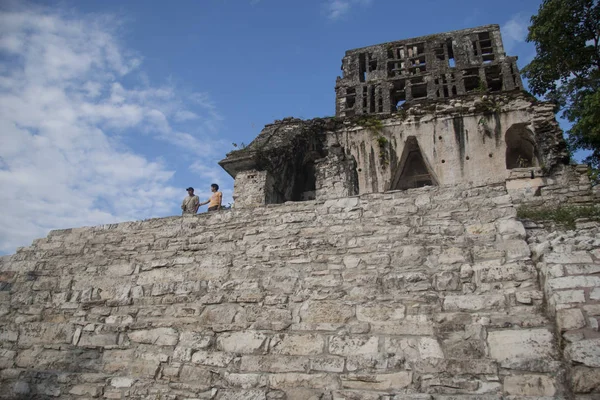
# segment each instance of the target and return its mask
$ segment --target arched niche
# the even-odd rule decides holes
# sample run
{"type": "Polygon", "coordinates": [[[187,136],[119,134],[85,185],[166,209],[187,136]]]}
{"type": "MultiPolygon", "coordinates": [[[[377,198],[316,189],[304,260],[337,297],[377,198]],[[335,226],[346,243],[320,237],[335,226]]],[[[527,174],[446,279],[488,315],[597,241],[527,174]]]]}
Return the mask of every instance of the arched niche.
{"type": "Polygon", "coordinates": [[[390,190],[406,190],[406,189],[438,185],[437,180],[428,165],[422,154],[417,140],[415,136],[409,136],[406,141],[398,167],[394,174],[390,190]]]}
{"type": "Polygon", "coordinates": [[[526,126],[526,124],[521,123],[510,126],[505,135],[506,149],[506,169],[534,167],[538,164],[535,152],[535,145],[534,134],[526,126]]]}

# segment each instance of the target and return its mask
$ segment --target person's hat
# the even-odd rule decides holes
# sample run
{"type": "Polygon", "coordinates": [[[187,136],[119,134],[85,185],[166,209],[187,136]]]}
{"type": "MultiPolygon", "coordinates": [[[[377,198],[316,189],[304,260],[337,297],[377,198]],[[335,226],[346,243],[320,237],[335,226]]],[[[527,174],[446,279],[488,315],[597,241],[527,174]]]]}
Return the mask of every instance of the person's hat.
{"type": "Polygon", "coordinates": [[[193,187],[189,187],[186,189],[187,191],[192,190],[193,192],[194,188],[193,187]]]}

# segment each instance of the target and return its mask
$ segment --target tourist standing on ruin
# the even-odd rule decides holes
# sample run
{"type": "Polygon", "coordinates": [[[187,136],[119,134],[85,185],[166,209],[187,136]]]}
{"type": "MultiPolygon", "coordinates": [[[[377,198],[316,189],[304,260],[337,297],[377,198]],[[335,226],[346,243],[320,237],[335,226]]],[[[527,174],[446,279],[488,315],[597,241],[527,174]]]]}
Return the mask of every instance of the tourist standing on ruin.
{"type": "Polygon", "coordinates": [[[183,200],[181,207],[184,214],[196,214],[198,209],[200,205],[198,196],[194,194],[194,188],[188,186],[187,190],[188,194],[183,200]]]}
{"type": "Polygon", "coordinates": [[[213,193],[210,199],[205,202],[198,204],[201,206],[207,204],[209,204],[208,211],[217,211],[221,209],[222,197],[222,192],[218,191],[219,190],[219,186],[217,184],[213,183],[212,185],[211,183],[211,192],[213,193]]]}

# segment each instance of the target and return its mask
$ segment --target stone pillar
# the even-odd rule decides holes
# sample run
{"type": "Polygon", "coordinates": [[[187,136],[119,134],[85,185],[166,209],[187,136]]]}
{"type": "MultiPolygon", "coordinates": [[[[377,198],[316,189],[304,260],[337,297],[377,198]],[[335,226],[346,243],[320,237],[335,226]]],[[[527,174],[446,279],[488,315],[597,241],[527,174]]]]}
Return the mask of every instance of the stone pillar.
{"type": "Polygon", "coordinates": [[[235,208],[244,208],[260,206],[266,204],[271,192],[273,191],[273,180],[271,176],[267,171],[248,170],[246,171],[241,171],[236,175],[234,183],[234,192],[233,196],[235,208]]]}
{"type": "Polygon", "coordinates": [[[330,146],[328,156],[315,162],[316,173],[316,200],[323,200],[353,196],[358,194],[358,177],[356,169],[356,163],[353,156],[345,155],[342,147],[338,145],[330,146]]]}

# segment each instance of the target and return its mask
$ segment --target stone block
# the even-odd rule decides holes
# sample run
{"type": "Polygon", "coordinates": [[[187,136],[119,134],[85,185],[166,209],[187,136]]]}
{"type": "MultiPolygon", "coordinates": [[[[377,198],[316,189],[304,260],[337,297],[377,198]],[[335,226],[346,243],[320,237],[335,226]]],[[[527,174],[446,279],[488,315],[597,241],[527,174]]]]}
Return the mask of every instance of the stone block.
{"type": "Polygon", "coordinates": [[[193,353],[191,358],[191,362],[202,365],[216,367],[220,367],[224,368],[228,366],[230,362],[234,359],[234,355],[230,353],[220,352],[197,351],[193,353]]]}
{"type": "Polygon", "coordinates": [[[566,356],[572,361],[577,362],[589,367],[600,368],[600,339],[587,339],[568,344],[565,350],[566,356]]]}
{"type": "Polygon", "coordinates": [[[434,335],[434,323],[425,316],[418,316],[408,315],[405,319],[397,321],[379,322],[371,322],[371,333],[389,335],[434,335]]]}
{"type": "Polygon", "coordinates": [[[135,354],[133,349],[119,350],[105,350],[102,357],[103,367],[103,371],[111,373],[118,371],[123,371],[127,370],[134,359],[135,354]]]}
{"type": "Polygon", "coordinates": [[[573,303],[585,303],[585,294],[584,290],[560,290],[552,293],[550,299],[550,304],[558,309],[563,308],[571,308],[573,303]],[[567,305],[567,307],[560,307],[563,305],[567,305]]]}
{"type": "Polygon", "coordinates": [[[505,252],[507,261],[526,260],[531,256],[531,251],[528,245],[524,240],[517,239],[515,240],[505,240],[499,244],[499,248],[502,248],[505,252]]]}
{"type": "Polygon", "coordinates": [[[184,365],[181,370],[179,377],[180,381],[185,382],[193,382],[197,388],[202,390],[206,390],[210,388],[212,376],[210,370],[200,367],[189,365],[184,365]]]}
{"type": "Polygon", "coordinates": [[[273,354],[290,355],[317,355],[323,353],[325,341],[323,336],[315,334],[281,334],[273,336],[270,342],[269,352],[273,354]]]}
{"type": "Polygon", "coordinates": [[[444,354],[436,338],[424,337],[417,338],[413,337],[411,338],[385,338],[384,345],[385,351],[388,353],[394,353],[396,356],[404,358],[408,360],[417,360],[429,358],[444,358],[444,354]]]}
{"type": "MultiPolygon", "coordinates": [[[[524,239],[526,234],[525,228],[521,222],[511,218],[512,219],[503,219],[497,222],[498,231],[502,236],[520,239],[524,239]]],[[[508,187],[508,181],[507,184],[508,187]]]]}
{"type": "Polygon", "coordinates": [[[335,376],[327,374],[317,374],[295,373],[283,373],[281,374],[273,374],[268,376],[269,383],[269,387],[275,389],[298,388],[319,388],[331,390],[339,388],[338,382],[335,376]]]}
{"type": "Polygon", "coordinates": [[[484,237],[492,235],[495,235],[496,231],[495,225],[491,223],[485,224],[477,223],[479,224],[466,225],[466,231],[467,235],[475,238],[480,237],[484,237]]]}
{"type": "Polygon", "coordinates": [[[198,322],[202,325],[206,325],[208,326],[218,324],[232,324],[237,314],[241,311],[241,307],[237,305],[231,304],[220,304],[218,305],[210,305],[206,307],[200,316],[198,322]]]}
{"type": "Polygon", "coordinates": [[[458,290],[460,286],[460,276],[458,272],[443,271],[434,275],[434,288],[439,291],[451,291],[458,290]]]}
{"type": "Polygon", "coordinates": [[[582,251],[575,251],[571,252],[553,252],[545,255],[544,260],[549,264],[582,264],[593,263],[592,257],[588,252],[582,251]]]}
{"type": "Polygon", "coordinates": [[[452,247],[444,250],[438,257],[438,262],[441,264],[448,264],[463,263],[468,262],[469,250],[457,247],[452,247]]]}
{"type": "Polygon", "coordinates": [[[266,378],[264,375],[255,373],[240,373],[220,372],[219,375],[213,375],[213,387],[224,387],[248,389],[258,387],[266,386],[266,378]]]}
{"type": "Polygon", "coordinates": [[[385,304],[368,304],[364,305],[356,305],[356,317],[359,321],[374,322],[381,322],[393,320],[402,320],[405,316],[406,307],[401,304],[395,304],[391,305],[385,304]]]}
{"type": "Polygon", "coordinates": [[[53,323],[24,323],[19,325],[19,335],[18,342],[19,346],[27,346],[37,344],[51,344],[63,343],[67,344],[71,342],[75,327],[69,324],[53,323]]]}
{"type": "Polygon", "coordinates": [[[414,372],[430,374],[439,373],[447,373],[451,375],[471,374],[472,375],[482,374],[487,375],[497,375],[498,371],[498,366],[495,360],[483,359],[453,359],[429,358],[424,360],[417,359],[411,360],[410,364],[414,372]]]}
{"type": "Polygon", "coordinates": [[[207,333],[191,331],[181,331],[179,339],[179,345],[182,346],[193,349],[198,350],[206,349],[210,346],[213,339],[213,333],[207,333]]]}
{"type": "Polygon", "coordinates": [[[269,337],[261,332],[244,331],[246,332],[237,332],[225,333],[218,336],[216,344],[219,350],[234,353],[248,354],[259,353],[263,353],[267,352],[269,337]]]}
{"type": "Polygon", "coordinates": [[[341,302],[327,301],[306,301],[300,309],[300,313],[301,321],[305,323],[344,323],[354,316],[354,307],[341,302]]]}
{"type": "Polygon", "coordinates": [[[522,329],[518,330],[504,330],[488,332],[488,336],[487,340],[491,357],[500,361],[511,359],[524,359],[551,358],[555,355],[554,340],[552,332],[546,329],[522,329]]]}
{"type": "Polygon", "coordinates": [[[94,332],[90,333],[86,333],[82,334],[79,340],[77,345],[81,347],[109,347],[117,345],[118,333],[97,333],[94,332]]]}
{"type": "Polygon", "coordinates": [[[310,370],[314,371],[325,372],[335,372],[339,373],[344,371],[345,359],[341,357],[331,356],[321,356],[317,357],[310,357],[310,370]]]}
{"type": "Polygon", "coordinates": [[[514,263],[500,264],[498,260],[495,260],[476,264],[472,267],[476,274],[478,281],[486,283],[506,281],[523,281],[536,279],[536,269],[532,265],[521,262],[522,263],[514,263]]]}
{"type": "Polygon", "coordinates": [[[349,374],[341,376],[341,383],[343,388],[363,390],[379,390],[386,391],[403,389],[412,384],[412,372],[406,371],[402,371],[400,372],[385,374],[349,374]]]}
{"type": "Polygon", "coordinates": [[[363,354],[346,356],[346,371],[351,372],[363,371],[384,370],[388,368],[388,364],[391,368],[394,361],[390,359],[387,354],[378,353],[380,354],[363,354]]]}
{"type": "Polygon", "coordinates": [[[557,325],[560,331],[565,331],[578,329],[586,326],[586,321],[584,316],[581,310],[577,308],[572,309],[563,309],[557,311],[556,316],[557,325]]]}
{"type": "Polygon", "coordinates": [[[159,346],[172,346],[177,344],[179,336],[178,332],[172,328],[153,328],[155,329],[143,330],[137,330],[129,332],[128,335],[129,339],[134,342],[152,344],[159,346]]]}
{"type": "Polygon", "coordinates": [[[111,377],[110,385],[116,388],[124,388],[131,387],[135,381],[133,378],[125,377],[113,377],[112,379],[111,377]]]}
{"type": "Polygon", "coordinates": [[[450,295],[445,297],[444,300],[443,307],[444,311],[469,311],[492,310],[497,310],[505,308],[505,296],[498,294],[496,295],[450,295]]]}
{"type": "Polygon", "coordinates": [[[329,354],[348,356],[348,355],[367,354],[378,354],[378,348],[379,338],[375,336],[333,336],[329,338],[329,354]]]}
{"type": "Polygon", "coordinates": [[[570,387],[574,393],[595,393],[600,394],[600,369],[596,368],[591,368],[583,366],[575,366],[571,371],[570,387]]]}
{"type": "Polygon", "coordinates": [[[242,399],[247,400],[267,400],[267,396],[265,391],[256,389],[249,390],[229,389],[219,389],[215,398],[215,400],[238,400],[242,399]]]}
{"type": "Polygon", "coordinates": [[[554,379],[545,375],[517,375],[515,376],[508,376],[504,378],[504,392],[509,395],[530,396],[554,396],[556,392],[556,387],[554,379]]]}
{"type": "Polygon", "coordinates": [[[102,388],[94,385],[89,385],[84,384],[80,385],[75,385],[70,389],[69,394],[81,396],[89,396],[93,398],[99,397],[102,393],[102,388]]]}
{"type": "Polygon", "coordinates": [[[600,287],[600,276],[566,276],[564,277],[554,278],[549,280],[547,283],[549,288],[553,290],[568,289],[584,288],[593,287],[600,287]]]}
{"type": "Polygon", "coordinates": [[[305,357],[289,356],[268,356],[246,355],[241,356],[240,371],[257,372],[270,372],[274,373],[293,372],[304,372],[308,370],[309,366],[309,359],[305,357]]]}

